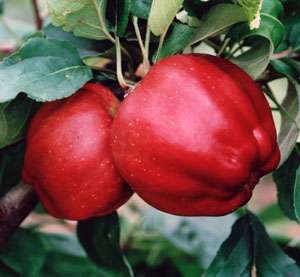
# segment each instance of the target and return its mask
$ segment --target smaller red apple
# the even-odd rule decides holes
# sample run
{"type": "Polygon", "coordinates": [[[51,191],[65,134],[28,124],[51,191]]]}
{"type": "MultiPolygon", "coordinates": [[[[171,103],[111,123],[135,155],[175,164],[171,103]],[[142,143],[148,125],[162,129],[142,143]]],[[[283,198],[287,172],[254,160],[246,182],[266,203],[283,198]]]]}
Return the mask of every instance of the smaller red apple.
{"type": "Polygon", "coordinates": [[[113,163],[110,144],[110,131],[112,123],[112,118],[119,106],[119,102],[110,90],[101,85],[89,83],[74,95],[66,99],[47,103],[42,106],[33,119],[28,132],[23,177],[24,182],[33,185],[43,205],[49,213],[56,217],[73,220],[81,220],[91,217],[105,215],[115,210],[128,200],[132,193],[130,189],[123,181],[119,175],[113,163]]]}

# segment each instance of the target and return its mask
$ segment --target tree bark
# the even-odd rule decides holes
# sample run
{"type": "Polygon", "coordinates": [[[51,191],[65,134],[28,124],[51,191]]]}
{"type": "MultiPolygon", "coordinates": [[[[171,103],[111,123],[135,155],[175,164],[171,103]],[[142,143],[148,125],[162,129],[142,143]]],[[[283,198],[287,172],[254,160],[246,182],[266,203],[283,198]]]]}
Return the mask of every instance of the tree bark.
{"type": "Polygon", "coordinates": [[[35,193],[32,187],[28,185],[21,183],[14,187],[6,194],[0,199],[0,248],[7,242],[9,238],[28,215],[33,209],[36,205],[38,201],[35,193]]]}

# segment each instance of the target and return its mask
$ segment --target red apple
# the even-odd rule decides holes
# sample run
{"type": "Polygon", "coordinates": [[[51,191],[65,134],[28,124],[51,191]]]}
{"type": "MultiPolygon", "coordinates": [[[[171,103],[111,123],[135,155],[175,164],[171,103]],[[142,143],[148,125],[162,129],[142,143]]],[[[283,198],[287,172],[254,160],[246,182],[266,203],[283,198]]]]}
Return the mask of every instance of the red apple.
{"type": "Polygon", "coordinates": [[[80,220],[95,216],[104,215],[115,210],[128,200],[132,193],[129,187],[123,182],[116,169],[112,160],[110,140],[110,134],[112,122],[112,117],[120,104],[110,90],[98,84],[90,83],[74,95],[64,100],[57,101],[44,104],[32,120],[28,133],[23,176],[24,182],[33,185],[42,203],[49,213],[56,217],[74,220],[80,220]]]}
{"type": "Polygon", "coordinates": [[[276,139],[276,133],[270,109],[262,91],[250,77],[237,66],[228,61],[210,55],[176,55],[158,62],[123,102],[115,118],[113,125],[113,153],[115,162],[121,174],[134,190],[147,202],[158,209],[172,214],[192,216],[215,216],[230,213],[247,202],[250,198],[254,187],[262,176],[276,168],[280,155],[276,139]]]}

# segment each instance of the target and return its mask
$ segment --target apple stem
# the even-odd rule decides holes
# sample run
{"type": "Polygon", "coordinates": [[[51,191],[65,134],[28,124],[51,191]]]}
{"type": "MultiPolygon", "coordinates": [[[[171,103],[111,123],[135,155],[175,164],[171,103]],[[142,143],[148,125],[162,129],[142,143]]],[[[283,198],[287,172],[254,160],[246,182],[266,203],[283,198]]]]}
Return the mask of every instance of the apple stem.
{"type": "Polygon", "coordinates": [[[34,208],[38,201],[35,193],[32,187],[24,183],[20,183],[20,184],[14,187],[3,196],[0,200],[0,247],[4,245],[8,240],[8,239],[19,226],[22,222],[34,208]]]}

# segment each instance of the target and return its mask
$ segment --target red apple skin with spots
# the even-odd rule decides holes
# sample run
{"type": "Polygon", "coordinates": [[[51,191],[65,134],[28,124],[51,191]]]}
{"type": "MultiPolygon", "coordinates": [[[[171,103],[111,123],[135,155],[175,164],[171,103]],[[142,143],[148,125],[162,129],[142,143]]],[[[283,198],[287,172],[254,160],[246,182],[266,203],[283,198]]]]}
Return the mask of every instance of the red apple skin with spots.
{"type": "Polygon", "coordinates": [[[23,181],[34,186],[40,200],[47,211],[55,217],[73,220],[81,220],[110,213],[118,208],[127,201],[132,194],[131,190],[120,177],[113,163],[110,141],[112,118],[120,104],[110,90],[98,84],[89,83],[74,95],[66,99],[43,104],[33,119],[28,132],[23,174],[23,181]]]}
{"type": "Polygon", "coordinates": [[[139,196],[155,208],[171,214],[189,216],[220,216],[231,212],[243,205],[250,199],[254,187],[262,176],[274,170],[279,162],[280,154],[276,140],[276,132],[270,109],[262,91],[250,77],[237,66],[230,62],[214,56],[189,54],[169,57],[157,63],[123,102],[114,120],[112,131],[113,137],[112,148],[115,162],[121,174],[139,196]]]}

